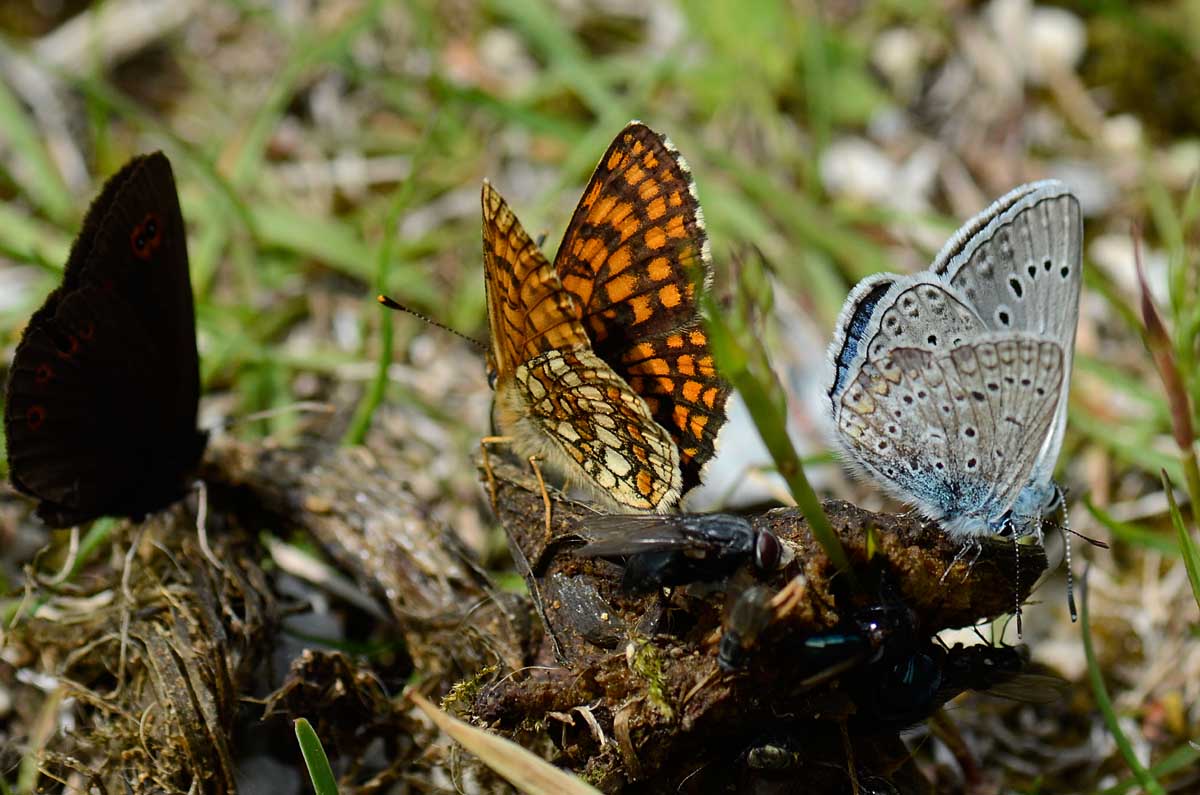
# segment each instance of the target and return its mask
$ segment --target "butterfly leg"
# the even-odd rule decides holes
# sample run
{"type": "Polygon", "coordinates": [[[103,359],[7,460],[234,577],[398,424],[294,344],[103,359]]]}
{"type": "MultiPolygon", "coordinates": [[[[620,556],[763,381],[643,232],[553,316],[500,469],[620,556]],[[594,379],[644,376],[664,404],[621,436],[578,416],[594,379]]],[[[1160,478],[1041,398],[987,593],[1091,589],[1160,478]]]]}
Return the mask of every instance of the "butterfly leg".
{"type": "Polygon", "coordinates": [[[491,466],[488,446],[492,444],[506,444],[512,442],[512,437],[506,436],[491,435],[481,438],[480,443],[481,458],[488,484],[490,502],[495,509],[497,498],[497,488],[494,473],[491,466]]]}
{"type": "Polygon", "coordinates": [[[964,579],[969,575],[972,568],[982,552],[982,545],[979,541],[971,540],[964,542],[955,556],[939,579],[939,584],[943,584],[951,571],[956,564],[973,554],[971,561],[968,565],[964,579]]]}
{"type": "Polygon", "coordinates": [[[544,508],[545,542],[548,544],[552,536],[552,503],[540,468],[537,463],[539,456],[529,456],[528,461],[533,472],[538,482],[543,502],[544,508]]]}

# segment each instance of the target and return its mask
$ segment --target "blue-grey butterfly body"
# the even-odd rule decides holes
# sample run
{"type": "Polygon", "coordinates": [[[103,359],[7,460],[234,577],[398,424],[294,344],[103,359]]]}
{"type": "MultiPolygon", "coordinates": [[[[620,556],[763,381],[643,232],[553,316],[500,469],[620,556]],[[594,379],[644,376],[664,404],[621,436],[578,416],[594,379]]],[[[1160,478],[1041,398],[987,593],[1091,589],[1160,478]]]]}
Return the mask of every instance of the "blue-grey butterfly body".
{"type": "Polygon", "coordinates": [[[912,275],[878,274],[861,281],[846,299],[829,352],[827,390],[838,445],[855,469],[872,477],[892,496],[916,505],[923,515],[939,522],[951,536],[962,540],[1007,531],[1020,535],[1039,530],[1041,516],[1058,495],[1051,476],[1062,443],[1081,279],[1082,223],[1078,201],[1062,183],[1050,180],[1024,185],[1007,194],[962,227],[943,248],[928,271],[912,275]]]}

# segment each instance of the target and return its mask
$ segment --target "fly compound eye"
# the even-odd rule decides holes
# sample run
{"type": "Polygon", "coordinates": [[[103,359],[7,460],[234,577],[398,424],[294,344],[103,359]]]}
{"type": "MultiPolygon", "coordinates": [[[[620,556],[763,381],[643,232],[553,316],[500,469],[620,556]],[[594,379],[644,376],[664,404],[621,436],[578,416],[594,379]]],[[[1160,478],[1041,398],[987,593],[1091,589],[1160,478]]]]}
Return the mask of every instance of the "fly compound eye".
{"type": "Polygon", "coordinates": [[[780,566],[783,552],[781,543],[775,535],[768,531],[763,531],[757,535],[755,547],[755,564],[758,569],[765,572],[776,571],[780,566]]]}

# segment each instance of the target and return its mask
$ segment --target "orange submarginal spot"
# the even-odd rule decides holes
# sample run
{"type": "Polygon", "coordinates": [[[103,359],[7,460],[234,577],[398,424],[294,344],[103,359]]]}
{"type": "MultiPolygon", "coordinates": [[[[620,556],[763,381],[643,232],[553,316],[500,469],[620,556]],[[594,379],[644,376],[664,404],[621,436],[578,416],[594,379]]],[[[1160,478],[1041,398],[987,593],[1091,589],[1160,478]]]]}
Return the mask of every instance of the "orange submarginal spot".
{"type": "Polygon", "coordinates": [[[686,236],[686,230],[682,216],[677,215],[669,220],[666,225],[666,235],[672,238],[682,238],[686,236]]]}
{"type": "Polygon", "coordinates": [[[662,281],[672,276],[672,268],[669,260],[665,257],[660,256],[652,259],[647,268],[647,272],[651,279],[656,282],[662,281]]]}
{"type": "Polygon", "coordinates": [[[682,335],[678,334],[671,334],[666,341],[668,348],[677,349],[684,347],[684,341],[682,335]]]}
{"type": "Polygon", "coordinates": [[[621,246],[610,254],[607,262],[610,276],[614,276],[621,273],[628,268],[632,261],[630,249],[626,246],[621,246]]]}
{"type": "Polygon", "coordinates": [[[588,222],[594,225],[599,225],[609,217],[613,208],[617,203],[617,198],[610,196],[600,198],[590,207],[587,218],[588,222]]]}
{"type": "Polygon", "coordinates": [[[594,184],[580,203],[586,207],[590,207],[596,200],[599,196],[603,187],[603,183],[598,181],[594,184]]]}
{"type": "Polygon", "coordinates": [[[644,202],[651,202],[651,200],[655,200],[651,205],[646,208],[652,220],[657,219],[657,217],[666,211],[666,204],[664,199],[659,195],[660,191],[660,187],[657,180],[651,178],[644,180],[638,189],[638,196],[644,202]],[[660,210],[652,209],[655,204],[662,209],[660,210]]]}
{"type": "Polygon", "coordinates": [[[618,224],[613,225],[620,235],[620,242],[623,243],[639,231],[644,226],[636,214],[629,214],[618,224]]]}
{"type": "Polygon", "coordinates": [[[636,287],[637,283],[636,277],[630,274],[624,274],[608,281],[605,285],[605,291],[610,302],[615,303],[619,303],[628,299],[636,287]]]}
{"type": "Polygon", "coordinates": [[[681,458],[685,461],[690,461],[696,457],[699,453],[698,448],[692,447],[681,449],[681,458]]]}
{"type": "Polygon", "coordinates": [[[652,250],[657,250],[662,248],[666,243],[667,237],[662,227],[658,226],[652,226],[645,231],[644,236],[645,245],[652,250]]]}
{"type": "Polygon", "coordinates": [[[630,186],[634,186],[643,181],[646,176],[646,172],[639,166],[635,164],[631,164],[624,172],[624,179],[630,186]]]}
{"type": "Polygon", "coordinates": [[[691,343],[695,346],[705,346],[707,342],[706,336],[703,330],[695,329],[690,332],[689,337],[691,343]]]}
{"type": "Polygon", "coordinates": [[[659,164],[659,162],[654,152],[652,151],[647,151],[642,160],[642,162],[646,169],[653,170],[657,168],[659,164]]]}
{"type": "Polygon", "coordinates": [[[648,219],[653,222],[657,222],[666,215],[667,209],[666,204],[662,197],[658,197],[649,202],[644,206],[644,210],[648,219]]]}
{"type": "Polygon", "coordinates": [[[655,348],[648,342],[640,342],[632,348],[627,356],[627,360],[644,360],[655,356],[655,348]]]}
{"type": "Polygon", "coordinates": [[[636,480],[638,491],[647,498],[651,496],[653,492],[653,479],[650,470],[644,468],[639,470],[636,480]]]}
{"type": "Polygon", "coordinates": [[[589,302],[591,297],[594,284],[593,279],[582,277],[573,273],[566,273],[562,278],[562,284],[565,290],[578,296],[581,302],[585,304],[589,302]]]}
{"type": "Polygon", "coordinates": [[[683,375],[687,375],[691,376],[696,375],[696,370],[694,358],[689,354],[685,354],[678,357],[676,361],[676,372],[683,375]]]}
{"type": "Polygon", "coordinates": [[[693,436],[697,438],[703,438],[704,431],[708,421],[708,415],[698,414],[692,414],[690,419],[689,428],[693,436]]]}
{"type": "Polygon", "coordinates": [[[37,431],[42,427],[46,418],[46,411],[40,404],[31,406],[26,413],[27,424],[30,430],[37,431]]]}
{"type": "Polygon", "coordinates": [[[665,286],[658,291],[658,296],[659,300],[665,308],[670,309],[677,308],[681,303],[683,299],[676,284],[670,284],[665,286]]]}
{"type": "MultiPolygon", "coordinates": [[[[641,155],[645,148],[644,144],[638,140],[634,140],[631,150],[632,154],[636,157],[641,155]]],[[[630,140],[628,136],[626,140],[630,140]]]]}
{"type": "Polygon", "coordinates": [[[711,409],[715,408],[715,404],[719,391],[718,387],[711,387],[704,392],[702,399],[704,404],[711,409]]]}
{"type": "Polygon", "coordinates": [[[633,309],[634,315],[634,324],[639,324],[646,321],[653,316],[654,313],[649,296],[641,295],[634,298],[629,302],[633,309]]]}
{"type": "Polygon", "coordinates": [[[603,242],[596,238],[596,245],[588,248],[588,252],[587,263],[593,274],[598,273],[608,259],[610,252],[608,248],[603,242]]]}
{"type": "MultiPolygon", "coordinates": [[[[629,201],[623,201],[615,204],[609,214],[608,219],[609,223],[615,228],[620,229],[623,223],[627,221],[634,212],[634,207],[629,201]]],[[[636,215],[634,219],[636,222],[636,215]]]]}
{"type": "Polygon", "coordinates": [[[683,398],[692,403],[698,402],[701,396],[703,390],[703,386],[700,382],[689,380],[682,387],[683,398]]]}
{"type": "Polygon", "coordinates": [[[624,157],[624,153],[619,149],[615,149],[611,154],[606,164],[606,169],[613,172],[621,163],[624,157]]]}
{"type": "Polygon", "coordinates": [[[669,362],[659,356],[655,358],[648,358],[643,364],[643,370],[648,372],[653,375],[662,376],[670,375],[672,371],[669,362]]]}
{"type": "Polygon", "coordinates": [[[688,427],[688,421],[691,413],[689,409],[685,406],[677,404],[674,409],[672,415],[673,423],[678,427],[682,429],[688,427]]]}
{"type": "Polygon", "coordinates": [[[682,206],[683,202],[682,195],[679,191],[675,191],[670,195],[669,200],[669,204],[673,207],[678,207],[682,206]]]}
{"type": "Polygon", "coordinates": [[[698,369],[701,375],[715,375],[715,365],[711,355],[703,355],[698,362],[698,369]]]}

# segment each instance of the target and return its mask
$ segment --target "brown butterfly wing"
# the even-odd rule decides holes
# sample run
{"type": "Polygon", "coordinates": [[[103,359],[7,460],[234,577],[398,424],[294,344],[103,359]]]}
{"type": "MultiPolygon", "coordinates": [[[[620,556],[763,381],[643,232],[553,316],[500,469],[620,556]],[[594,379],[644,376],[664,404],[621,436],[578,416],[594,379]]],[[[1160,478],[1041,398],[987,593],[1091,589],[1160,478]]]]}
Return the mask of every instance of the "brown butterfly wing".
{"type": "Polygon", "coordinates": [[[15,355],[6,393],[5,418],[10,473],[17,488],[41,499],[39,514],[53,526],[73,524],[103,515],[140,516],[169,504],[183,494],[186,476],[203,452],[205,437],[195,429],[200,383],[183,221],[169,163],[162,154],[136,158],[110,179],[88,212],[65,269],[63,282],[31,317],[15,355]]]}

